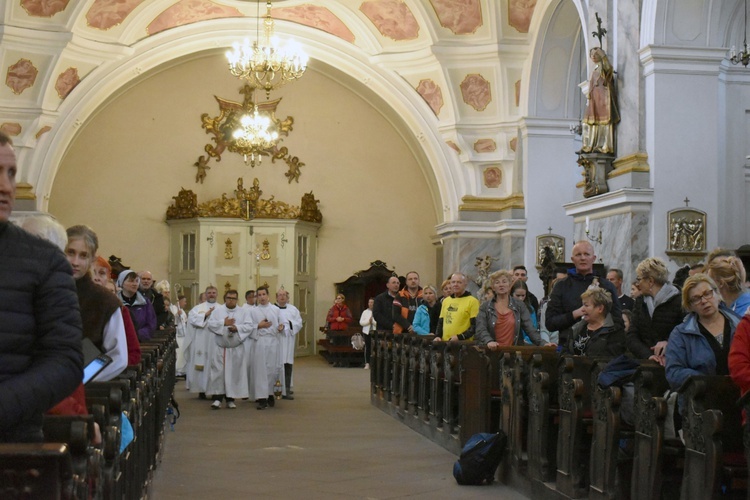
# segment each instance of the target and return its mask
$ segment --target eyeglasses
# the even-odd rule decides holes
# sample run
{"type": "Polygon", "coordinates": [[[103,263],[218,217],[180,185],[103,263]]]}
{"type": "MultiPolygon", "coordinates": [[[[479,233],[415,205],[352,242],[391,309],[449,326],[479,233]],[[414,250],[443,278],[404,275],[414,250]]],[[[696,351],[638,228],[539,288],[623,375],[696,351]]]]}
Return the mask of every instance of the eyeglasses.
{"type": "Polygon", "coordinates": [[[689,300],[690,304],[695,306],[701,304],[704,300],[708,301],[712,299],[714,295],[714,289],[709,289],[701,295],[692,297],[689,300]]]}
{"type": "Polygon", "coordinates": [[[238,300],[238,297],[226,297],[225,300],[234,300],[234,301],[238,300]]]}

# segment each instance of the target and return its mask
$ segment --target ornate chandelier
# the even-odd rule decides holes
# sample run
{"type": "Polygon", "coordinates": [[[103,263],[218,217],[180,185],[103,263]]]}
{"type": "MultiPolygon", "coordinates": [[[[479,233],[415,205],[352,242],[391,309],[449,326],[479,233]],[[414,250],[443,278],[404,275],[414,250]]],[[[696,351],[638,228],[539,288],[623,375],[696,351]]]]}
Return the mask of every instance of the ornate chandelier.
{"type": "Polygon", "coordinates": [[[234,76],[248,81],[250,85],[256,88],[263,88],[266,92],[266,97],[270,98],[270,91],[278,88],[286,83],[300,78],[305,72],[309,58],[299,43],[290,39],[284,44],[274,35],[274,21],[271,15],[271,1],[267,0],[267,11],[264,21],[264,32],[262,44],[260,38],[259,29],[256,28],[256,40],[251,43],[246,37],[242,44],[235,42],[232,50],[226,52],[230,71],[234,76]]]}
{"type": "Polygon", "coordinates": [[[253,108],[252,114],[245,114],[240,119],[240,127],[233,132],[234,143],[230,150],[234,149],[238,153],[243,154],[245,163],[250,164],[252,168],[257,164],[261,164],[263,152],[272,148],[278,143],[279,135],[274,123],[268,115],[260,113],[256,103],[253,108]],[[250,157],[250,162],[248,163],[248,157],[250,157]]]}

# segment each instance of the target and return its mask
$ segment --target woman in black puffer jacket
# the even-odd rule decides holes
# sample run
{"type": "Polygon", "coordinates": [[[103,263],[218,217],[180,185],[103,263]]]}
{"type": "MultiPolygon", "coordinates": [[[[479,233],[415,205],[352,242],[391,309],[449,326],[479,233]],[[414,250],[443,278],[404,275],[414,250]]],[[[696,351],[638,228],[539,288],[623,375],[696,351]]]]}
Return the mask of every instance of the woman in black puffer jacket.
{"type": "Polygon", "coordinates": [[[627,348],[637,359],[650,359],[664,365],[665,361],[664,355],[668,338],[674,327],[682,322],[685,314],[682,308],[680,291],[668,281],[669,274],[665,263],[657,258],[647,258],[638,265],[636,271],[636,285],[642,295],[636,299],[633,311],[633,318],[630,329],[627,334],[627,348]]]}

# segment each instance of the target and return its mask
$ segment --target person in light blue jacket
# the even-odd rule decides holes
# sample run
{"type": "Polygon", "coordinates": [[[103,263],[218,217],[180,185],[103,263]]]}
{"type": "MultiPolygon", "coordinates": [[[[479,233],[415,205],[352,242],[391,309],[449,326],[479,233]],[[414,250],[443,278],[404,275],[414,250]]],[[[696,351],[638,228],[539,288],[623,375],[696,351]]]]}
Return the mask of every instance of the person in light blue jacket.
{"type": "MultiPolygon", "coordinates": [[[[692,375],[728,375],[728,355],[732,339],[740,318],[722,303],[717,285],[707,274],[699,273],[687,279],[682,289],[682,299],[683,307],[690,312],[681,323],[674,328],[669,337],[666,352],[666,378],[673,390],[679,390],[692,375]]],[[[678,405],[682,408],[681,397],[678,405]]]]}
{"type": "Polygon", "coordinates": [[[423,289],[422,296],[423,303],[418,308],[413,321],[412,326],[415,332],[420,335],[425,335],[434,334],[437,327],[440,311],[440,304],[438,301],[437,290],[434,286],[428,285],[423,289]]]}

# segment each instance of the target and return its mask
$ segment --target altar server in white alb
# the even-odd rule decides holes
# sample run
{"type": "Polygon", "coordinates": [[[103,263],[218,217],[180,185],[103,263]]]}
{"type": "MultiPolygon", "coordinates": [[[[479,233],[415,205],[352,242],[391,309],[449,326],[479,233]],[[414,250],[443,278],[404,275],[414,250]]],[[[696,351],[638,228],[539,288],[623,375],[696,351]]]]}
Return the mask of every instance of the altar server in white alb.
{"type": "Polygon", "coordinates": [[[217,306],[216,302],[218,291],[215,286],[207,286],[205,293],[206,301],[195,306],[189,313],[184,346],[187,361],[186,378],[186,386],[192,393],[199,393],[200,399],[205,399],[209,372],[209,361],[216,345],[212,334],[207,330],[207,322],[217,306]]]}
{"type": "Polygon", "coordinates": [[[262,410],[270,406],[274,406],[273,388],[277,380],[280,381],[281,375],[281,361],[279,349],[279,338],[285,327],[279,321],[279,309],[270,303],[270,299],[267,287],[258,287],[256,295],[257,301],[256,306],[249,309],[249,318],[253,326],[250,336],[250,356],[248,362],[248,372],[250,395],[257,403],[257,409],[262,410]]]}
{"type": "Polygon", "coordinates": [[[283,363],[284,389],[282,399],[293,400],[292,381],[292,377],[295,349],[297,335],[302,328],[303,322],[299,310],[293,305],[289,303],[289,292],[282,287],[276,294],[276,305],[279,309],[280,324],[284,326],[280,340],[280,348],[281,362],[283,363]]]}
{"type": "Polygon", "coordinates": [[[215,350],[210,362],[209,378],[206,393],[212,396],[212,409],[220,409],[222,400],[226,398],[226,407],[230,409],[236,409],[235,398],[249,398],[247,370],[247,360],[245,342],[252,329],[246,310],[237,305],[239,293],[235,290],[228,290],[224,296],[224,304],[217,307],[210,316],[207,324],[208,330],[214,334],[215,350]]]}

